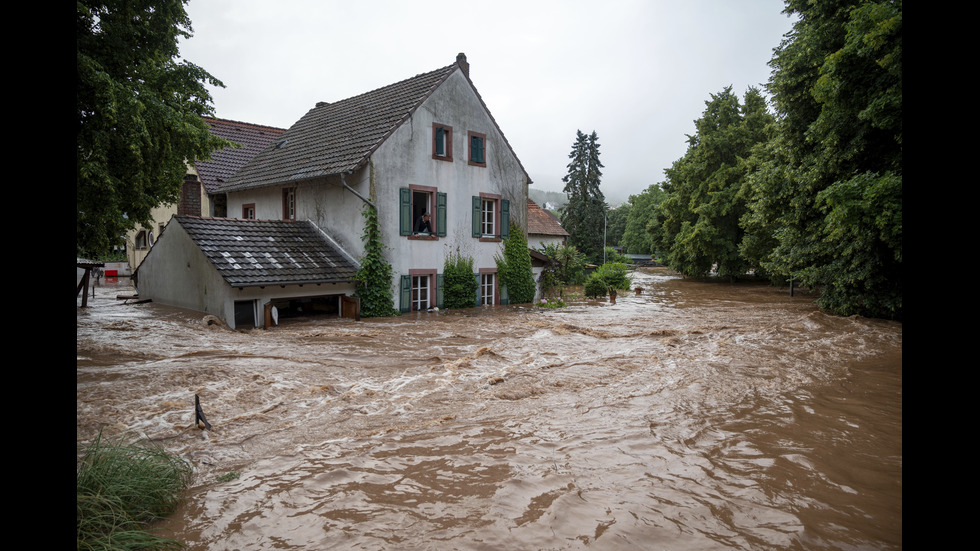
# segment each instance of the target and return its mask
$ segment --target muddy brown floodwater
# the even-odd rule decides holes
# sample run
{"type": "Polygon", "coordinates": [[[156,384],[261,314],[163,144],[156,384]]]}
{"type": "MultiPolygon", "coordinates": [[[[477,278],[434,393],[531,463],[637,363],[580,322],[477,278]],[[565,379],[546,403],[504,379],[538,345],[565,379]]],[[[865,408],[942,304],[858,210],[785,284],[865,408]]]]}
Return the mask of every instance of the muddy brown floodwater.
{"type": "Polygon", "coordinates": [[[202,314],[151,304],[127,304],[114,297],[131,291],[127,284],[104,284],[77,315],[77,439],[84,444],[99,433],[144,435],[191,462],[195,473],[182,508],[155,529],[197,550],[375,549],[544,550],[559,549],[744,550],[807,549],[881,550],[902,548],[902,325],[896,322],[827,316],[815,310],[811,298],[766,286],[699,283],[655,272],[635,274],[643,295],[621,294],[617,304],[591,303],[555,310],[516,306],[417,314],[361,322],[314,318],[290,322],[272,330],[231,331],[201,324],[202,314]],[[196,393],[214,431],[195,428],[193,408],[196,393]],[[239,478],[223,482],[218,477],[238,472],[239,478]]]}

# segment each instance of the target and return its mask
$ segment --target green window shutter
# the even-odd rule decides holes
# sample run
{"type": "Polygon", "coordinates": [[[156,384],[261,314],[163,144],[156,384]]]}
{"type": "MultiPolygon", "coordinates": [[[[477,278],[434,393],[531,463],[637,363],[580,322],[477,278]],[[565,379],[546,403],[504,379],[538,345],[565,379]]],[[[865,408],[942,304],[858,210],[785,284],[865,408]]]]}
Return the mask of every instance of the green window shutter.
{"type": "Polygon", "coordinates": [[[436,155],[441,156],[446,156],[445,137],[445,129],[441,127],[436,127],[436,155]]]}
{"type": "Polygon", "coordinates": [[[401,275],[400,298],[400,311],[403,313],[407,313],[411,311],[411,277],[408,275],[401,275]]]}
{"type": "Polygon", "coordinates": [[[477,288],[474,306],[478,307],[480,306],[481,292],[481,280],[479,272],[474,274],[477,284],[477,288]]]}
{"type": "Polygon", "coordinates": [[[477,238],[481,236],[481,198],[478,196],[472,196],[472,236],[477,238]]]}
{"type": "Polygon", "coordinates": [[[476,136],[471,136],[471,161],[475,163],[485,163],[484,145],[484,141],[482,137],[476,136]]]}
{"type": "Polygon", "coordinates": [[[509,305],[509,297],[508,292],[507,285],[503,283],[500,283],[498,278],[499,291],[500,295],[500,305],[509,305]]]}
{"type": "Polygon", "coordinates": [[[447,237],[447,194],[443,193],[437,192],[436,211],[436,232],[439,237],[447,237]]]}
{"type": "Polygon", "coordinates": [[[400,206],[399,211],[400,215],[399,224],[399,234],[404,236],[412,234],[412,224],[413,226],[411,203],[411,190],[408,188],[400,188],[400,206]]]}
{"type": "Polygon", "coordinates": [[[500,230],[501,238],[505,239],[509,239],[509,200],[501,200],[501,226],[500,230]]]}
{"type": "Polygon", "coordinates": [[[436,279],[436,306],[441,309],[444,308],[444,274],[437,274],[436,279]]]}

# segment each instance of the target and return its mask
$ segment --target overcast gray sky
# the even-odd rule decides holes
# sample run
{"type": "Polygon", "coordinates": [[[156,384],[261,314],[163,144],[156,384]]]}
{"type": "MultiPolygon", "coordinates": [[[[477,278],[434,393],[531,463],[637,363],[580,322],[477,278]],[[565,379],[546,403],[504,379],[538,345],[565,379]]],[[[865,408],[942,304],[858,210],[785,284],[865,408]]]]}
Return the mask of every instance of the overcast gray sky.
{"type": "Polygon", "coordinates": [[[686,138],[711,95],[730,85],[741,98],[749,86],[761,86],[768,82],[772,52],[793,25],[780,0],[496,0],[488,2],[400,0],[190,0],[187,7],[195,36],[181,43],[181,57],[203,67],[227,86],[213,91],[216,117],[287,128],[320,101],[337,101],[448,65],[463,51],[471,66],[471,78],[538,189],[561,191],[576,130],[597,131],[604,168],[601,188],[611,204],[664,179],[663,171],[686,152],[686,138]]]}

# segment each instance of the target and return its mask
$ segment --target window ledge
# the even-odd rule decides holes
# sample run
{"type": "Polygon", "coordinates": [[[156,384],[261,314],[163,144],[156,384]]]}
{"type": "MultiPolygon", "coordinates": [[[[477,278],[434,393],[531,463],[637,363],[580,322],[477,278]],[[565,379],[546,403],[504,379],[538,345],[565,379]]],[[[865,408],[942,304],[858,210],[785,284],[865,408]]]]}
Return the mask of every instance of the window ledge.
{"type": "Polygon", "coordinates": [[[503,240],[502,238],[496,237],[484,237],[479,237],[479,241],[484,242],[502,242],[503,240]]]}
{"type": "Polygon", "coordinates": [[[434,241],[438,241],[440,238],[436,235],[409,235],[406,239],[413,240],[434,241]]]}

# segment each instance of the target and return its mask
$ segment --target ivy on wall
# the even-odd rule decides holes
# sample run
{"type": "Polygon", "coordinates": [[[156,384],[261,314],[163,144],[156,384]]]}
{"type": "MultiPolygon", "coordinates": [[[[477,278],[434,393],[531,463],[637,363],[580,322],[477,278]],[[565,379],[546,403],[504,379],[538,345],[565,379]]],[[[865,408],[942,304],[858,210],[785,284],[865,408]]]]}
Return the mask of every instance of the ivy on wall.
{"type": "Polygon", "coordinates": [[[393,271],[391,266],[384,256],[384,247],[377,212],[371,205],[365,205],[362,214],[365,219],[365,228],[362,238],[365,243],[365,253],[360,263],[360,267],[355,276],[358,285],[356,296],[361,300],[361,316],[366,317],[381,317],[399,315],[398,310],[394,306],[391,287],[392,283],[393,271]]]}

